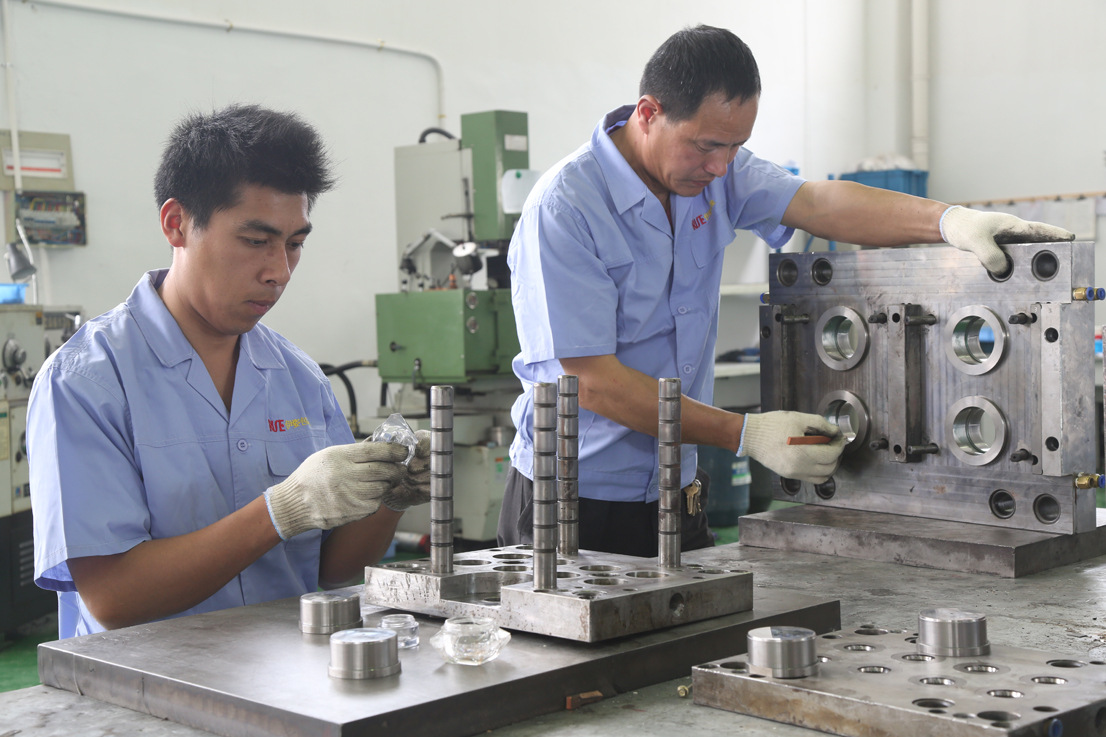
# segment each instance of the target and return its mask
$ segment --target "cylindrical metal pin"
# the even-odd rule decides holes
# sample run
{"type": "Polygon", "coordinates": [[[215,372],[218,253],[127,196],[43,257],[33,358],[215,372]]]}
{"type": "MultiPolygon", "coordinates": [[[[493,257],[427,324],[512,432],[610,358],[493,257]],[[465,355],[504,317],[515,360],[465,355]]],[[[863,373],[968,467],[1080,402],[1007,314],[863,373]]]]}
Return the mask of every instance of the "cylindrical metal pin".
{"type": "Polygon", "coordinates": [[[434,574],[453,574],[453,541],[454,519],[453,494],[453,386],[431,386],[430,419],[431,444],[430,455],[430,482],[431,488],[430,527],[431,569],[434,574]]]}
{"type": "Polygon", "coordinates": [[[400,672],[401,664],[398,657],[397,639],[395,631],[372,628],[358,628],[341,631],[331,635],[330,642],[331,657],[328,672],[331,677],[346,679],[370,679],[390,676],[400,672]]]}
{"type": "Polygon", "coordinates": [[[360,627],[362,622],[360,606],[360,598],[358,594],[346,595],[329,592],[309,592],[300,596],[300,628],[302,633],[328,635],[341,630],[360,627]]]}
{"type": "Polygon", "coordinates": [[[558,378],[557,419],[557,467],[558,511],[558,548],[561,555],[575,558],[579,552],[579,518],[578,473],[579,463],[578,416],[579,410],[578,387],[578,376],[563,375],[558,378]]]}
{"type": "Polygon", "coordinates": [[[557,385],[545,381],[534,384],[533,457],[534,468],[533,489],[533,556],[534,588],[539,591],[557,588],[556,565],[557,519],[557,385]]]}
{"type": "Polygon", "coordinates": [[[664,568],[679,568],[680,564],[682,519],[681,514],[681,405],[681,380],[677,378],[662,378],[659,382],[658,431],[659,481],[658,564],[664,568]]]}
{"type": "Polygon", "coordinates": [[[990,648],[987,632],[985,615],[951,608],[934,608],[921,611],[918,618],[918,638],[916,644],[918,653],[938,656],[957,657],[972,657],[990,654],[990,648]]]}
{"type": "Polygon", "coordinates": [[[747,633],[747,661],[750,674],[784,679],[810,676],[816,674],[818,663],[815,646],[815,631],[805,628],[783,626],[755,628],[747,633]]]}

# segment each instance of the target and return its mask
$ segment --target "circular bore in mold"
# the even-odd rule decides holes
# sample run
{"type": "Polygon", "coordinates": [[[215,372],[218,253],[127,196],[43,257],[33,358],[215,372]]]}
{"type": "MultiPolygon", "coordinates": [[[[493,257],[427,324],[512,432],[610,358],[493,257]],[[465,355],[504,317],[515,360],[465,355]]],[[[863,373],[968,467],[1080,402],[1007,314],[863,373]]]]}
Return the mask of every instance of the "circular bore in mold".
{"type": "Polygon", "coordinates": [[[865,357],[869,341],[867,324],[856,311],[848,307],[838,306],[825,311],[821,315],[816,325],[815,333],[817,337],[816,350],[823,363],[834,370],[843,371],[851,369],[858,365],[865,357]]]}
{"type": "Polygon", "coordinates": [[[776,274],[780,284],[785,287],[791,287],[798,281],[799,270],[797,264],[792,259],[784,259],[778,264],[776,274]]]}
{"type": "Polygon", "coordinates": [[[1040,494],[1034,501],[1033,507],[1034,513],[1038,520],[1045,524],[1053,524],[1058,520],[1061,514],[1061,506],[1057,499],[1051,495],[1047,494],[1040,494]]]}
{"type": "Polygon", "coordinates": [[[858,395],[848,391],[838,390],[826,394],[820,405],[819,412],[825,419],[838,427],[847,439],[846,451],[852,451],[866,444],[869,426],[869,415],[866,405],[858,395]]]}
{"type": "Polygon", "coordinates": [[[824,258],[818,258],[813,263],[811,267],[811,278],[818,286],[825,286],[829,284],[832,279],[833,273],[833,267],[830,261],[824,258]]]}
{"type": "Polygon", "coordinates": [[[802,488],[802,483],[800,480],[781,477],[780,480],[780,484],[783,491],[788,494],[793,496],[799,493],[802,488]]]}
{"type": "Polygon", "coordinates": [[[919,634],[916,646],[919,653],[938,656],[957,657],[979,656],[990,654],[990,647],[986,627],[986,617],[982,614],[951,608],[934,608],[921,611],[918,617],[919,634]]]}
{"type": "Polygon", "coordinates": [[[1059,260],[1053,252],[1046,250],[1042,250],[1034,255],[1031,262],[1031,271],[1034,277],[1041,281],[1048,281],[1055,277],[1059,271],[1059,260]]]}
{"type": "Polygon", "coordinates": [[[1011,493],[1003,489],[998,489],[991,493],[989,500],[989,504],[992,514],[1001,519],[1007,519],[1013,516],[1016,511],[1016,501],[1011,493]]]}
{"type": "Polygon", "coordinates": [[[1006,325],[993,310],[983,305],[968,305],[953,312],[945,323],[943,331],[946,354],[953,366],[962,372],[971,375],[983,375],[996,367],[1004,355],[1007,336],[1006,325]]]}
{"type": "Polygon", "coordinates": [[[985,466],[997,459],[1005,446],[1008,427],[1004,415],[994,403],[982,396],[968,396],[955,401],[948,410],[946,432],[952,441],[949,445],[950,450],[961,462],[974,466],[985,466]]]}

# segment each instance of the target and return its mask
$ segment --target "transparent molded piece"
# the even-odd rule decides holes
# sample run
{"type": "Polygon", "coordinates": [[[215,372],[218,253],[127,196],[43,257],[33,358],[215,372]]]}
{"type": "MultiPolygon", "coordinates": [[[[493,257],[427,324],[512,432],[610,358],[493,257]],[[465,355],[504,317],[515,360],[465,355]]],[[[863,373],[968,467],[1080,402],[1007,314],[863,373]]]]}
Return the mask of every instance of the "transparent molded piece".
{"type": "Polygon", "coordinates": [[[418,440],[414,431],[400,413],[393,413],[378,427],[374,430],[370,439],[374,442],[387,442],[403,445],[408,448],[408,455],[403,464],[408,464],[415,454],[418,440]]]}
{"type": "Polygon", "coordinates": [[[419,647],[419,625],[412,614],[389,614],[381,617],[379,628],[396,632],[398,649],[407,649],[419,647]]]}
{"type": "Polygon", "coordinates": [[[442,656],[446,662],[465,665],[480,665],[496,658],[501,650],[512,638],[509,633],[499,628],[492,618],[463,616],[446,619],[440,631],[430,638],[430,643],[442,656]]]}

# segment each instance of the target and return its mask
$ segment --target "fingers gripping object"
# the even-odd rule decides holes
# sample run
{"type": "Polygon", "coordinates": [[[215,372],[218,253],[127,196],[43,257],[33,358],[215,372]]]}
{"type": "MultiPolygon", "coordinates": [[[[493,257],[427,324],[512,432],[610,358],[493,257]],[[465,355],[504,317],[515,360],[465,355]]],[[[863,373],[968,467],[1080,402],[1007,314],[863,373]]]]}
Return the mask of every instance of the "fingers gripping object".
{"type": "Polygon", "coordinates": [[[783,477],[818,483],[826,481],[835,472],[847,440],[837,427],[820,415],[786,411],[775,411],[761,414],[746,414],[745,418],[739,455],[744,453],[783,477]],[[808,443],[789,442],[790,438],[814,434],[828,437],[830,442],[808,443]]]}
{"type": "Polygon", "coordinates": [[[428,430],[420,430],[414,433],[416,441],[413,455],[407,463],[401,481],[383,494],[382,502],[387,508],[401,512],[413,506],[430,502],[430,448],[431,436],[428,430]]]}
{"type": "Polygon", "coordinates": [[[1062,228],[1038,222],[1026,221],[1008,213],[992,212],[982,212],[954,205],[945,210],[940,219],[939,226],[942,238],[951,245],[974,254],[988,271],[995,274],[1005,274],[1009,269],[1009,260],[998,244],[1018,242],[1070,241],[1074,239],[1074,234],[1062,228]]]}
{"type": "Polygon", "coordinates": [[[326,448],[312,454],[285,480],[267,489],[264,494],[271,519],[280,537],[285,541],[310,529],[330,529],[368,516],[379,508],[384,494],[404,479],[405,468],[402,464],[408,454],[406,446],[384,442],[363,442],[326,448]]]}

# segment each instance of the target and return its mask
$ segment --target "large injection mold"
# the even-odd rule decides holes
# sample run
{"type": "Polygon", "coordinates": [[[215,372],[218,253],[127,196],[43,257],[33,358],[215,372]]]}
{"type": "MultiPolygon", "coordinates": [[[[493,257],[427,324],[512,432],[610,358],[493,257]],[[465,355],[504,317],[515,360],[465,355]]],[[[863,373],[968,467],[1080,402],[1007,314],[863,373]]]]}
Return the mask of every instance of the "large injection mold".
{"type": "Polygon", "coordinates": [[[661,379],[658,399],[659,483],[658,556],[654,559],[578,550],[578,382],[575,376],[562,376],[557,383],[535,384],[534,444],[534,544],[454,554],[452,539],[453,519],[452,435],[453,415],[452,387],[431,387],[431,558],[366,567],[363,594],[365,602],[443,617],[468,615],[490,617],[504,628],[592,643],[753,609],[751,572],[681,563],[680,415],[681,387],[679,379],[661,379]]]}
{"type": "Polygon", "coordinates": [[[775,498],[792,502],[1059,534],[1081,533],[1095,530],[1095,397],[1093,347],[1093,242],[1006,245],[1013,267],[1005,277],[992,277],[972,255],[949,247],[774,255],[769,259],[769,303],[761,308],[762,408],[819,413],[837,424],[850,440],[836,474],[824,485],[776,478],[775,498]]]}

